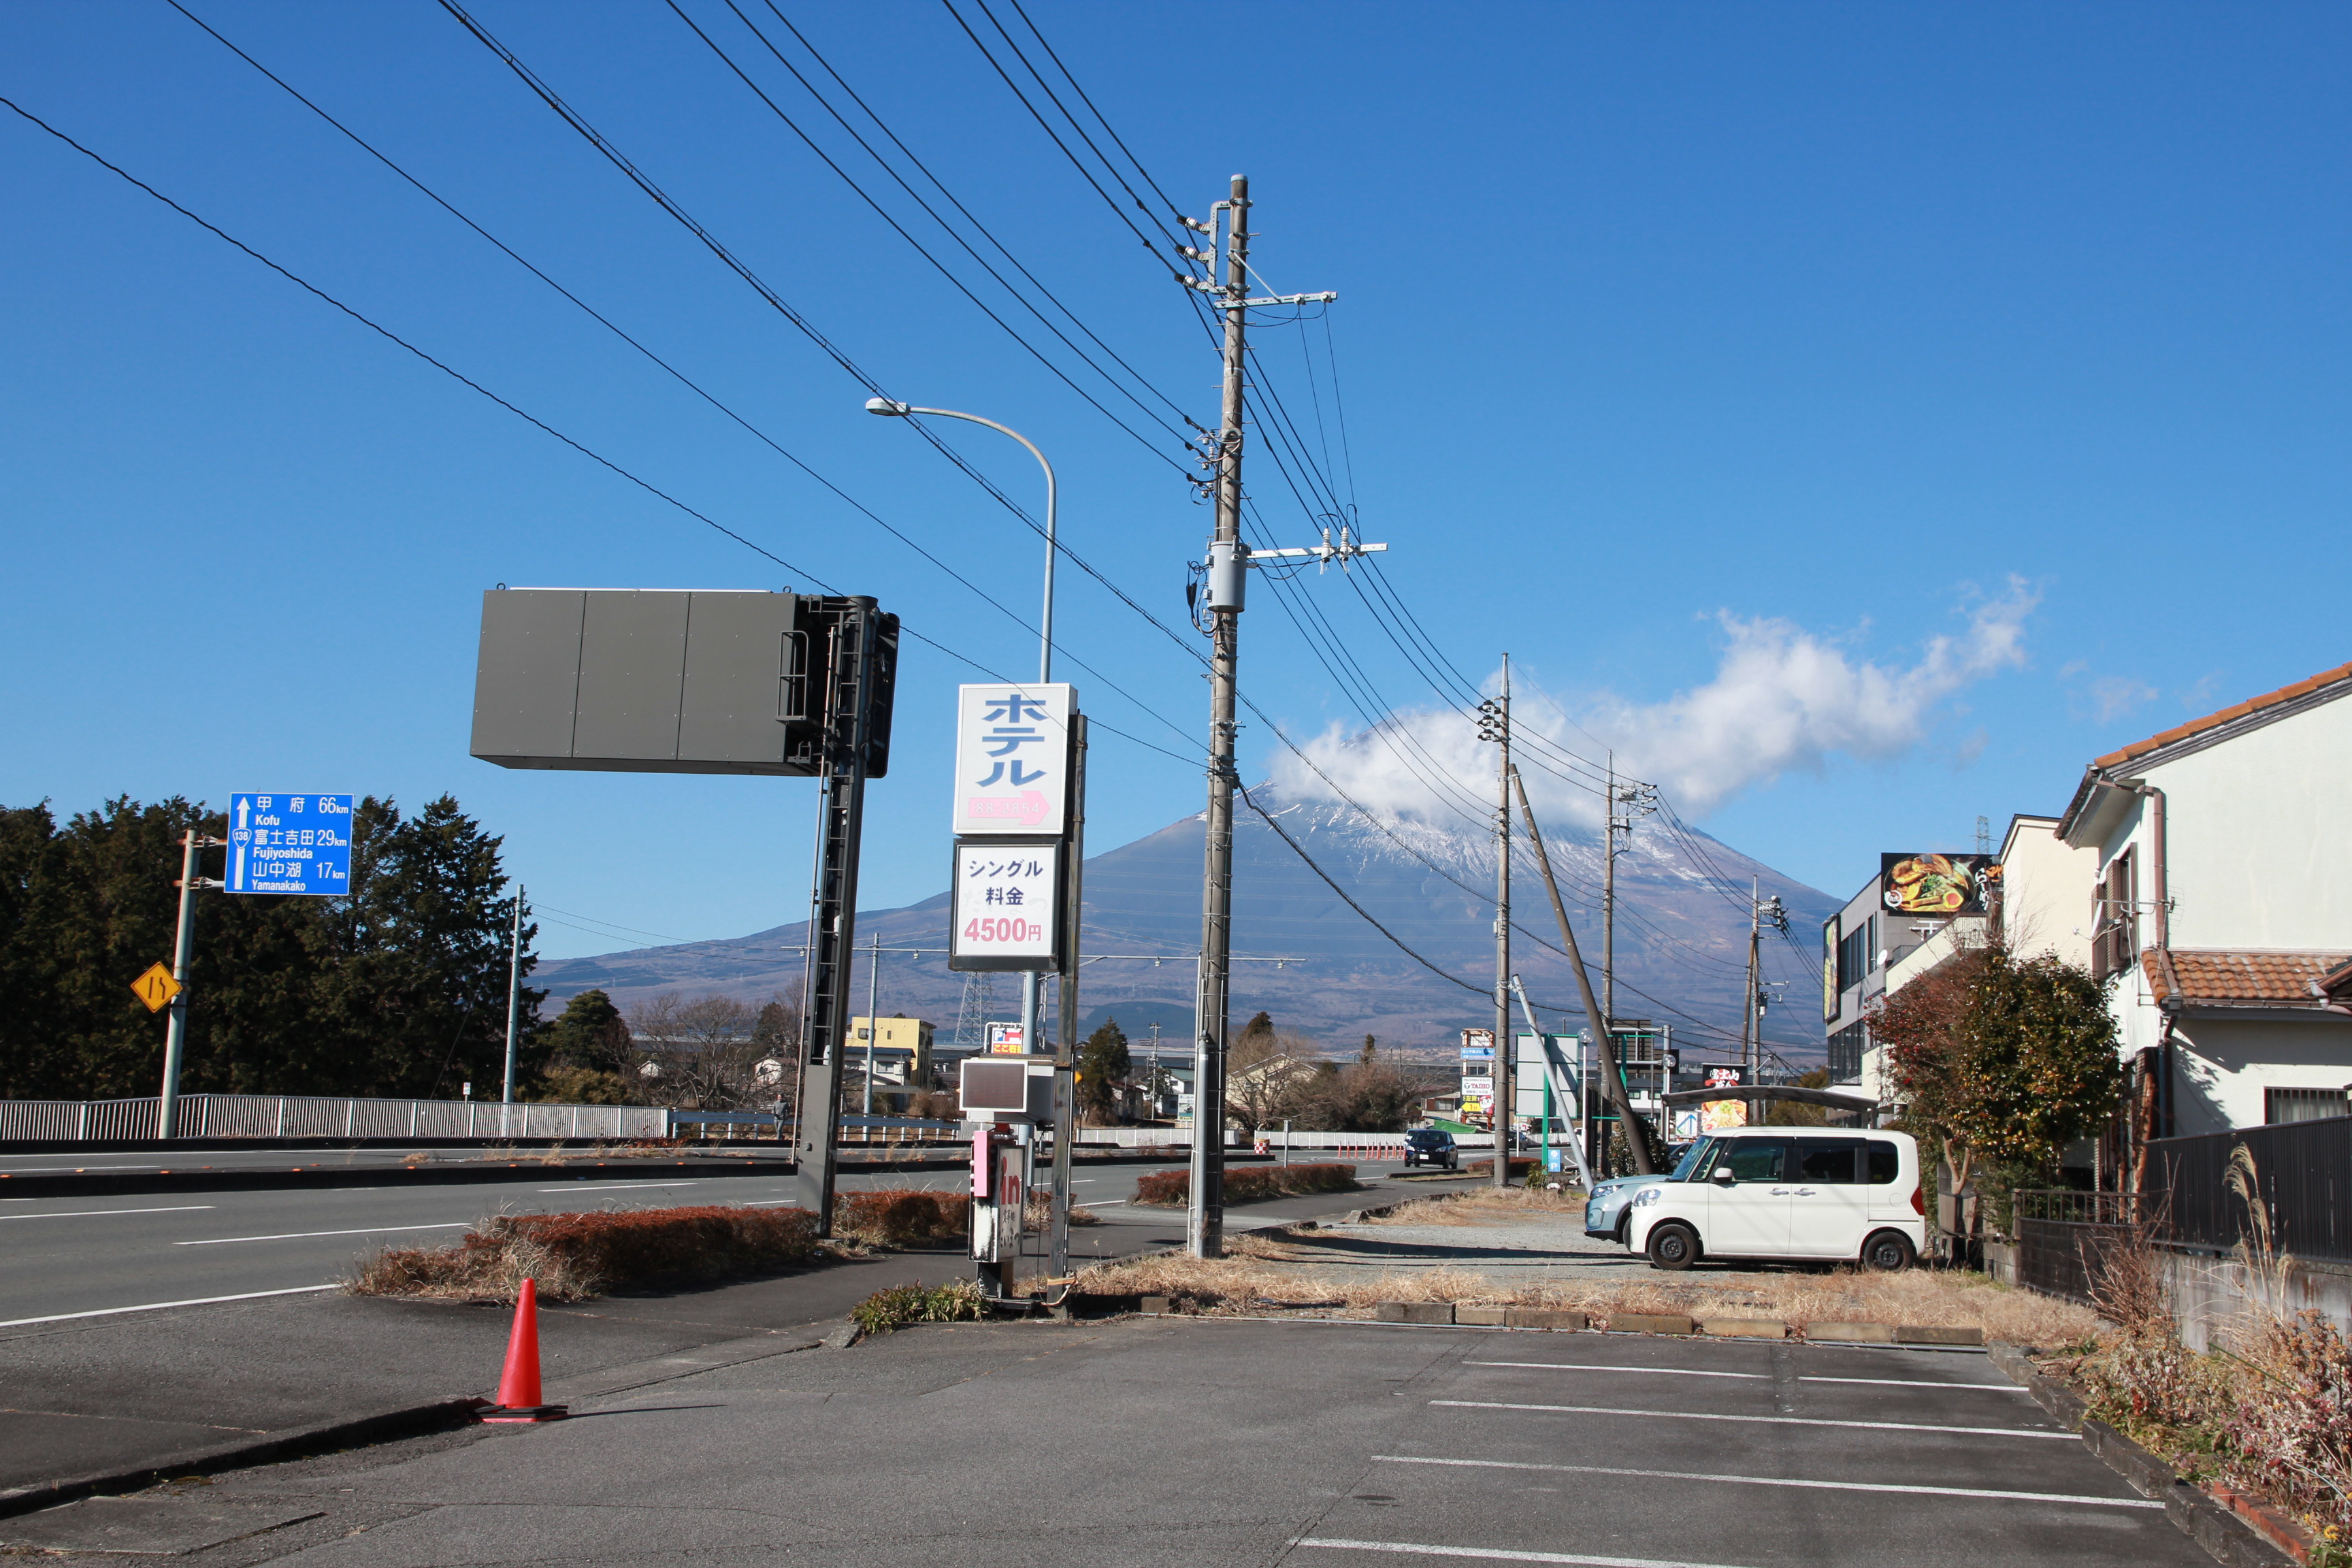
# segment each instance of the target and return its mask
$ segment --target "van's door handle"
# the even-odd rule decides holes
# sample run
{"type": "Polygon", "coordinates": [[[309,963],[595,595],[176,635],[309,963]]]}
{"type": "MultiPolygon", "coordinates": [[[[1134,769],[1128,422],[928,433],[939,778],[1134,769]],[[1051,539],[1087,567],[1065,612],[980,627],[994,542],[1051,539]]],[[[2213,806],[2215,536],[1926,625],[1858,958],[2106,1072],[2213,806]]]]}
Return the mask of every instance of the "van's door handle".
{"type": "Polygon", "coordinates": [[[1798,1189],[1795,1195],[1817,1195],[1814,1189],[1798,1189]]]}
{"type": "Polygon", "coordinates": [[[1791,1190],[1776,1187],[1770,1190],[1772,1195],[1794,1195],[1791,1190]]]}

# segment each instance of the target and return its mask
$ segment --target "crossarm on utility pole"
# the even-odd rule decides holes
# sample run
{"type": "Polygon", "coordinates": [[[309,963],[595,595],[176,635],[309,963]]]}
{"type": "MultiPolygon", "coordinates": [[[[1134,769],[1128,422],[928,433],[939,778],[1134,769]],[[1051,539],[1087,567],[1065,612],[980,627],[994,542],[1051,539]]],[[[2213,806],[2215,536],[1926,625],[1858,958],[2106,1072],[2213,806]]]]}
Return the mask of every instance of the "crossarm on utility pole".
{"type": "Polygon", "coordinates": [[[1616,1061],[1609,1021],[1601,1016],[1550,865],[1547,850],[1518,773],[1514,766],[1509,776],[1517,799],[1578,985],[1580,1001],[1596,1031],[1598,1062],[1603,1086],[1625,1129],[1630,1154],[1638,1174],[1656,1174],[1649,1159],[1646,1142],[1636,1124],[1616,1061]]]}

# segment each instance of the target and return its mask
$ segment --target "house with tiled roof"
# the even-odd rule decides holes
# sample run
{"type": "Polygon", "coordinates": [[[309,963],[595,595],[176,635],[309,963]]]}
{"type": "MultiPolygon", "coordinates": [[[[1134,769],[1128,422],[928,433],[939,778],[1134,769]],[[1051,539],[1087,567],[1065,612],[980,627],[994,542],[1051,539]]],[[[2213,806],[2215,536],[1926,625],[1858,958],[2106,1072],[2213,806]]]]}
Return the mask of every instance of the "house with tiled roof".
{"type": "Polygon", "coordinates": [[[2352,1075],[2352,663],[2149,737],[2092,762],[2055,830],[2059,841],[2096,857],[2082,906],[2094,973],[2115,978],[2112,999],[2130,1069],[2129,1137],[2137,1140],[2347,1114],[2352,1075]]]}

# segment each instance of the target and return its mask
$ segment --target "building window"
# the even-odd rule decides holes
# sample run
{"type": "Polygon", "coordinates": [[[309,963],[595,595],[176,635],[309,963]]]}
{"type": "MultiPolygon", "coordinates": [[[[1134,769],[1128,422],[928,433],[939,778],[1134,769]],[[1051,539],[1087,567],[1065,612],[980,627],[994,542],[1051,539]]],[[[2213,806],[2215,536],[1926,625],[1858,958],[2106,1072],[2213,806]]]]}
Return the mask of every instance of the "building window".
{"type": "Polygon", "coordinates": [[[2352,1099],[2346,1089],[2267,1088],[2264,1092],[2264,1120],[2266,1123],[2297,1122],[2343,1117],[2352,1113],[2352,1099]]]}
{"type": "Polygon", "coordinates": [[[2138,955],[2137,884],[2136,857],[2128,848],[2110,862],[2098,889],[2093,945],[2094,978],[2101,979],[2127,971],[2136,963],[2138,955]]]}
{"type": "Polygon", "coordinates": [[[1864,976],[1874,965],[1871,944],[1876,923],[1876,917],[1873,916],[1841,939],[1838,951],[1838,985],[1841,992],[1861,984],[1864,976]]]}
{"type": "Polygon", "coordinates": [[[1827,1040],[1827,1064],[1831,1081],[1835,1084],[1853,1084],[1861,1081],[1862,1058],[1867,1045],[1866,1023],[1858,1022],[1828,1035],[1827,1040]]]}

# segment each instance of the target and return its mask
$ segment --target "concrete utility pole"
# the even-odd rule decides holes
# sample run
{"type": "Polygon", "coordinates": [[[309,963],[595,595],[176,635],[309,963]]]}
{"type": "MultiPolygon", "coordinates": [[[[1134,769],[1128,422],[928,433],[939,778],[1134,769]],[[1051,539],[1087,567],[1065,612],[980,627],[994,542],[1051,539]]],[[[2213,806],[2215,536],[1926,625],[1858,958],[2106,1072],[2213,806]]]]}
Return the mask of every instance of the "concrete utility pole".
{"type": "MultiPolygon", "coordinates": [[[[879,1026],[878,991],[879,934],[877,931],[872,934],[869,955],[869,1010],[864,1062],[865,1086],[861,1112],[869,1118],[873,1112],[873,1090],[876,1050],[879,1026]]],[[[867,1141],[871,1141],[872,1128],[864,1129],[867,1141]]]]}
{"type": "Polygon", "coordinates": [[[1212,692],[1201,953],[1196,993],[1194,1110],[1187,1241],[1194,1257],[1222,1257],[1225,1064],[1230,984],[1230,930],[1238,634],[1246,551],[1240,539],[1247,314],[1248,179],[1235,174],[1223,209],[1227,215],[1221,419],[1214,474],[1214,534],[1210,552],[1208,607],[1213,618],[1212,692]]]}
{"type": "Polygon", "coordinates": [[[179,988],[169,1004],[166,1047],[159,1104],[158,1137],[165,1140],[178,1136],[179,1083],[184,1057],[189,1002],[187,984],[192,958],[195,891],[201,887],[222,887],[222,881],[196,876],[197,851],[202,847],[224,846],[224,840],[199,834],[192,828],[184,833],[183,874],[177,884],[180,889],[173,976],[179,988]]]}
{"type": "Polygon", "coordinates": [[[1510,759],[1509,661],[1505,653],[1499,697],[1480,703],[1480,737],[1499,743],[1496,831],[1496,912],[1494,930],[1496,939],[1494,1100],[1491,1119],[1494,1130],[1493,1186],[1507,1187],[1511,1130],[1514,1124],[1515,1047],[1510,1021],[1510,868],[1511,848],[1510,796],[1513,771],[1510,759]]]}
{"type": "MultiPolygon", "coordinates": [[[[1201,950],[1196,984],[1194,1118],[1187,1230],[1190,1251],[1201,1258],[1221,1257],[1226,1054],[1232,958],[1230,932],[1239,613],[1244,609],[1251,552],[1240,535],[1245,389],[1246,317],[1249,307],[1334,301],[1333,292],[1250,298],[1248,177],[1235,174],[1226,200],[1213,204],[1208,222],[1183,218],[1184,226],[1209,237],[1209,248],[1179,247],[1181,255],[1211,264],[1211,279],[1184,278],[1187,286],[1214,296],[1224,316],[1221,420],[1215,448],[1208,455],[1215,511],[1214,533],[1209,547],[1205,609],[1211,618],[1211,715],[1201,950]],[[1223,281],[1214,278],[1218,214],[1226,217],[1223,281]]],[[[1325,563],[1383,547],[1352,543],[1343,536],[1339,546],[1267,552],[1317,558],[1325,563]]]]}
{"type": "Polygon", "coordinates": [[[1744,1074],[1751,1087],[1755,1082],[1755,1046],[1754,1036],[1758,972],[1759,959],[1760,886],[1757,879],[1751,878],[1751,926],[1747,964],[1746,985],[1742,1021],[1741,1058],[1744,1074]]]}
{"type": "Polygon", "coordinates": [[[504,1069],[502,1093],[501,1136],[511,1136],[512,1132],[507,1122],[508,1113],[502,1107],[513,1105],[516,1099],[518,1050],[520,935],[523,905],[523,886],[518,882],[510,931],[509,984],[506,1020],[504,1069]]]}
{"type": "MultiPolygon", "coordinates": [[[[1510,770],[1510,784],[1516,792],[1578,986],[1580,1001],[1590,1022],[1600,1015],[1590,978],[1560,896],[1543,840],[1522,783],[1515,768],[1510,770]]],[[[1629,1130],[1633,1115],[1622,1076],[1617,1066],[1612,1038],[1606,1030],[1596,1031],[1596,1064],[1603,1090],[1629,1130]]],[[[1629,1131],[1629,1150],[1638,1174],[1654,1174],[1644,1141],[1633,1138],[1629,1131]]],[[[1584,1163],[1588,1183],[1598,1177],[1600,1156],[1591,1141],[1595,1121],[1588,1117],[1584,1163]]]]}

